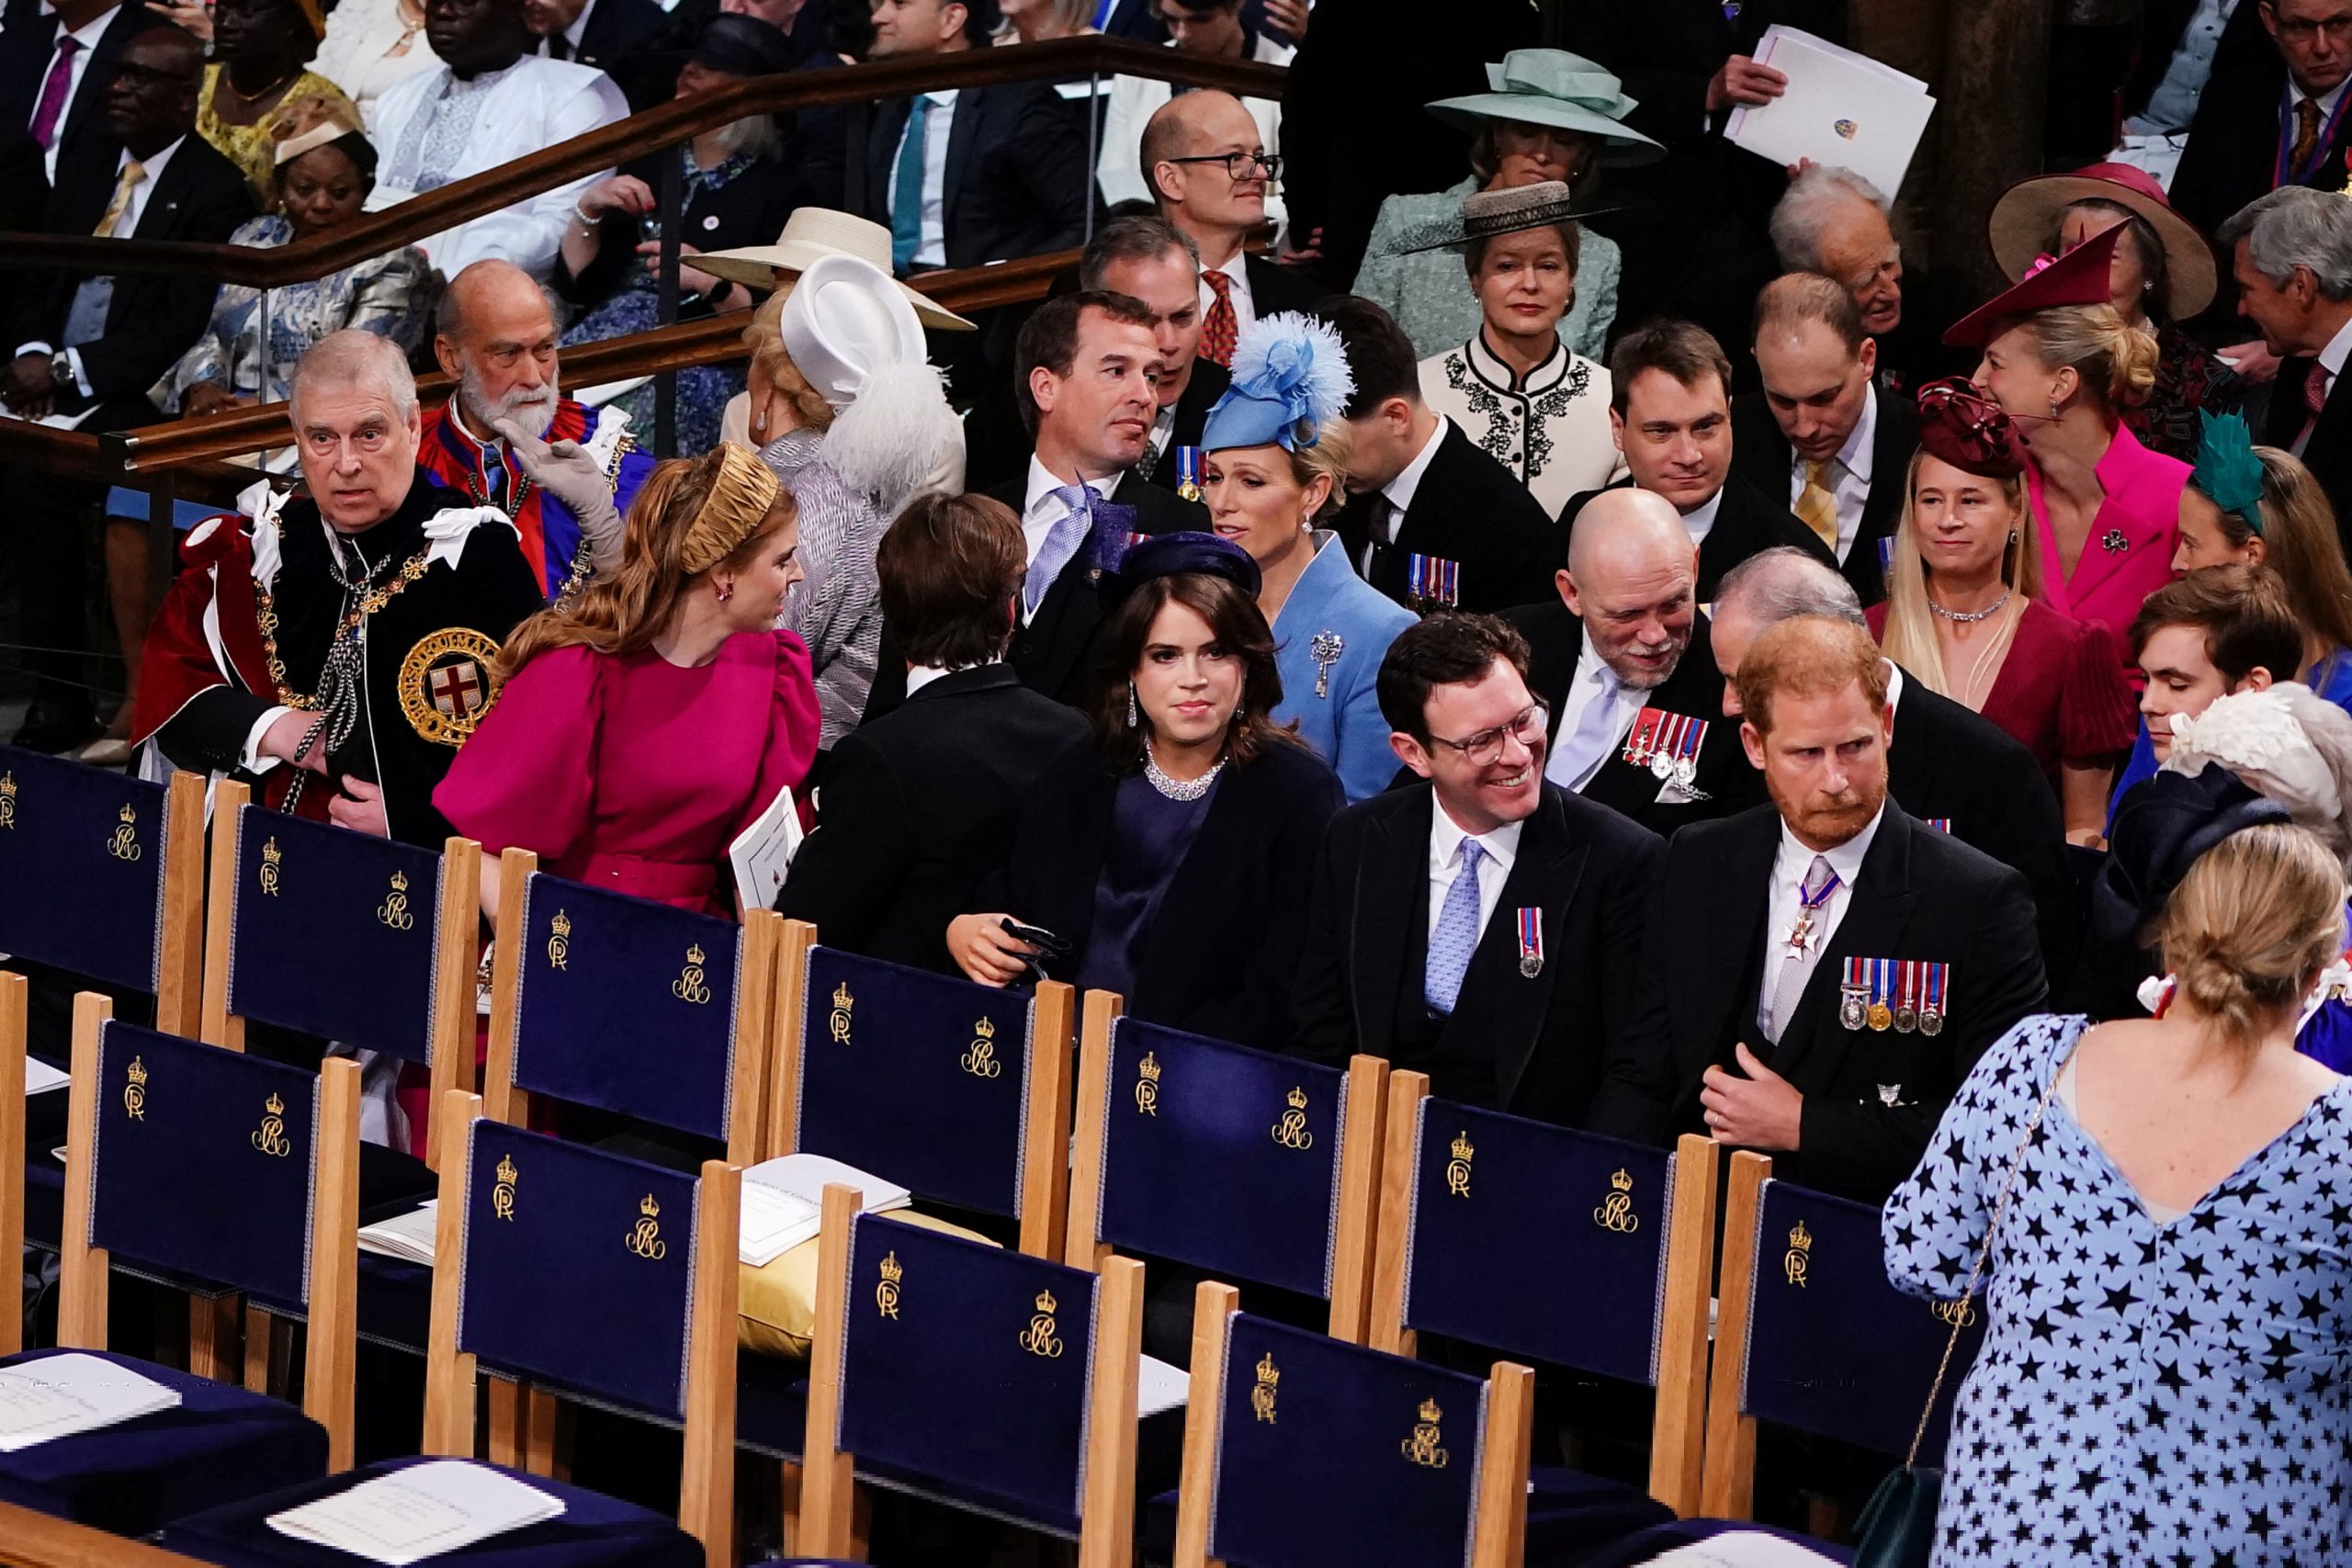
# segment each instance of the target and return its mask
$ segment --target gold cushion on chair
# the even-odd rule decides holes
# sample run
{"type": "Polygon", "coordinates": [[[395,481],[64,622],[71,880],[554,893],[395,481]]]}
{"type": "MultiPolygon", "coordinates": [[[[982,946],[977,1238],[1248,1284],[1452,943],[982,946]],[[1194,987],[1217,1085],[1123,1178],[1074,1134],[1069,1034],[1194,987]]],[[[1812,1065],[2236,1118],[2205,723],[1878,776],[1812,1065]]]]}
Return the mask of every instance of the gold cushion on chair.
{"type": "MultiPolygon", "coordinates": [[[[820,1241],[814,1238],[788,1250],[763,1267],[743,1267],[741,1271],[739,1346],[753,1353],[805,1360],[813,1326],[820,1241]]],[[[973,1231],[901,1208],[888,1216],[894,1220],[992,1246],[999,1245],[973,1231]]]]}

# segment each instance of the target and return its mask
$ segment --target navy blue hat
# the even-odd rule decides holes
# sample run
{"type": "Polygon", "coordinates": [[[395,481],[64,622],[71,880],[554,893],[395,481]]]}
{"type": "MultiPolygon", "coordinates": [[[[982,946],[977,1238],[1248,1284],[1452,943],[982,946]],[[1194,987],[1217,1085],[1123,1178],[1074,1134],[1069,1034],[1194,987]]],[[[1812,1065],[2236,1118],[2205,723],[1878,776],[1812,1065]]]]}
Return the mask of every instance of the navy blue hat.
{"type": "Polygon", "coordinates": [[[1129,592],[1151,579],[1183,574],[1198,574],[1225,578],[1254,597],[1260,591],[1261,580],[1257,563],[1240,546],[1210,532],[1178,532],[1151,536],[1133,545],[1124,556],[1117,571],[1122,592],[1129,592]]]}

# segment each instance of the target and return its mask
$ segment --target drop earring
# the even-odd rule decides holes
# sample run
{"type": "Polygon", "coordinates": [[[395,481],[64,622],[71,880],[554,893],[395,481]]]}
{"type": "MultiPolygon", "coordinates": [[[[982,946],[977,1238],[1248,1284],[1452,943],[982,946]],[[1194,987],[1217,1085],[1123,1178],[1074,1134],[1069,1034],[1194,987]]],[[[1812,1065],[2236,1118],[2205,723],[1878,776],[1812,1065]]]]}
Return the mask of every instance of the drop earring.
{"type": "Polygon", "coordinates": [[[716,597],[718,603],[725,604],[730,600],[733,592],[731,583],[718,583],[715,588],[716,597]]]}
{"type": "Polygon", "coordinates": [[[2015,547],[2019,541],[2018,530],[2013,529],[2007,532],[2006,543],[2010,547],[2015,547]]]}
{"type": "Polygon", "coordinates": [[[2053,395],[2049,400],[2049,418],[2053,421],[2058,420],[2061,416],[2059,401],[2053,395]]]}
{"type": "Polygon", "coordinates": [[[1129,728],[1136,728],[1139,722],[1138,694],[1135,684],[1131,680],[1129,683],[1129,694],[1126,710],[1126,724],[1129,728]]]}

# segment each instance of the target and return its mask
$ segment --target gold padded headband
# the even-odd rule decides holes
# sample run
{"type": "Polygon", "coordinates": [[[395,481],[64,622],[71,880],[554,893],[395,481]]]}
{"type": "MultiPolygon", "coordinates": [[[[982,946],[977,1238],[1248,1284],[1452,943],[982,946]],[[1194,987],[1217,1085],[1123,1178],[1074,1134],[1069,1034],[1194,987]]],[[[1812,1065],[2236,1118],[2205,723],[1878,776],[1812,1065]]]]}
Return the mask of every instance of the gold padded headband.
{"type": "Polygon", "coordinates": [[[755,457],[732,444],[722,444],[718,473],[709,495],[686,529],[679,563],[685,573],[692,576],[710,570],[752,536],[775,507],[782,487],[777,476],[755,457]]]}

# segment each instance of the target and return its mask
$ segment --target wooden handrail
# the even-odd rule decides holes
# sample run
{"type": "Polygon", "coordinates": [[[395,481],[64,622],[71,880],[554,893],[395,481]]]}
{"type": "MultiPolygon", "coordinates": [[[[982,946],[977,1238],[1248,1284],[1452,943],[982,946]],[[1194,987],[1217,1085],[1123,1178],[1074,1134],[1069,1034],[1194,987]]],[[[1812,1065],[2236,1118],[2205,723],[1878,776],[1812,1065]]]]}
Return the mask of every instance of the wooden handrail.
{"type": "Polygon", "coordinates": [[[1283,93],[1286,69],[1253,62],[1220,60],[1097,35],[1003,48],[989,48],[751,79],[688,99],[675,100],[394,205],[332,231],[273,248],[0,231],[0,268],[40,266],[105,275],[191,272],[260,289],[311,281],[747,116],[889,99],[933,90],[1122,74],[1277,99],[1283,93]]]}
{"type": "Polygon", "coordinates": [[[11,1568],[189,1568],[196,1561],[153,1546],[10,1504],[0,1503],[0,1563],[11,1568]]]}

